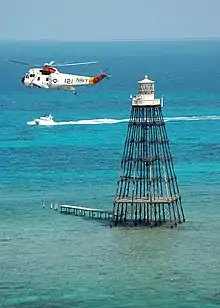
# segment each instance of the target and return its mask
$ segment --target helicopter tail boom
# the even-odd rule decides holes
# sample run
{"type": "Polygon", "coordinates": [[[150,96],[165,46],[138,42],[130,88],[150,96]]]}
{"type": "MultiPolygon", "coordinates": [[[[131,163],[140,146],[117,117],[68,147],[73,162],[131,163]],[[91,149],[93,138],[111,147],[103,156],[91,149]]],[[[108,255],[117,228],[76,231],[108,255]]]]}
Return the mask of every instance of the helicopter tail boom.
{"type": "Polygon", "coordinates": [[[89,84],[96,84],[100,82],[102,80],[106,78],[107,78],[107,74],[105,73],[101,73],[101,74],[95,77],[91,77],[89,80],[89,84]]]}

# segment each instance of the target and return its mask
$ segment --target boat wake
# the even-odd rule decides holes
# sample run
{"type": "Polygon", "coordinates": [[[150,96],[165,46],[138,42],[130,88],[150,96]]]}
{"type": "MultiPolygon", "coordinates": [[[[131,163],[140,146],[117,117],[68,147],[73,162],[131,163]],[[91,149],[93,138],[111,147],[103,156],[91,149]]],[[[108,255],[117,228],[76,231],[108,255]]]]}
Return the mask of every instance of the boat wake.
{"type": "MultiPolygon", "coordinates": [[[[39,125],[42,126],[50,126],[69,125],[91,125],[110,124],[116,124],[120,123],[127,122],[130,120],[128,119],[111,119],[105,118],[103,119],[92,119],[73,121],[58,122],[54,121],[53,123],[43,123],[39,125]]],[[[210,116],[199,116],[179,117],[165,117],[163,121],[168,122],[191,121],[203,121],[216,120],[220,120],[220,116],[212,115],[210,116]]],[[[36,125],[36,121],[30,121],[26,123],[29,125],[36,125]]]]}
{"type": "Polygon", "coordinates": [[[165,123],[166,122],[173,121],[201,121],[216,120],[220,120],[220,116],[212,115],[210,116],[196,116],[180,117],[170,117],[164,118],[165,123]]]}
{"type": "MultiPolygon", "coordinates": [[[[45,123],[43,123],[38,126],[50,126],[67,125],[90,125],[107,124],[115,124],[124,122],[128,122],[130,120],[128,119],[124,119],[120,120],[114,119],[109,119],[105,118],[107,119],[98,119],[84,120],[59,122],[54,121],[54,123],[49,123],[51,124],[45,123]]],[[[36,125],[36,122],[34,121],[30,121],[26,123],[29,125],[36,125]]]]}

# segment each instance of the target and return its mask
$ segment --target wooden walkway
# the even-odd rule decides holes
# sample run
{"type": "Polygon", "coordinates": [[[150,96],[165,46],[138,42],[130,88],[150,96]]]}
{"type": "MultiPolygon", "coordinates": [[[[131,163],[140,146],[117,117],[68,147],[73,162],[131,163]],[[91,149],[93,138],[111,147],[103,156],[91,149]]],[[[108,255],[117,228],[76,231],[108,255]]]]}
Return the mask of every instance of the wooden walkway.
{"type": "Polygon", "coordinates": [[[69,214],[73,214],[77,216],[84,216],[92,218],[105,219],[111,219],[112,215],[112,211],[108,210],[97,209],[89,208],[81,206],[64,205],[60,205],[60,212],[63,213],[69,214]]]}

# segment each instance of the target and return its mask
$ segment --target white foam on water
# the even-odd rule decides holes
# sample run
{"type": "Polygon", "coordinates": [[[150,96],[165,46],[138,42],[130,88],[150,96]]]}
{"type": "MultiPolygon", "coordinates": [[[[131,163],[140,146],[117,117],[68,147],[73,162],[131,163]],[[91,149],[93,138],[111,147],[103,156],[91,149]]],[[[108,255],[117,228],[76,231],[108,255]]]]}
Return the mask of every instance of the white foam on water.
{"type": "MultiPolygon", "coordinates": [[[[72,125],[92,125],[111,124],[116,124],[120,123],[127,122],[130,120],[128,119],[111,119],[105,118],[103,119],[92,119],[73,121],[69,121],[55,122],[50,124],[46,123],[39,126],[53,126],[72,125]]],[[[199,116],[179,117],[165,117],[164,120],[165,122],[176,121],[176,122],[183,121],[203,121],[216,120],[220,120],[220,116],[212,115],[210,116],[199,116]]],[[[26,123],[29,125],[37,125],[34,121],[30,121],[26,123]]]]}
{"type": "MultiPolygon", "coordinates": [[[[84,120],[72,121],[68,121],[56,122],[48,124],[48,123],[43,124],[45,123],[40,124],[40,126],[51,126],[68,125],[92,125],[109,124],[115,124],[123,122],[127,122],[130,120],[128,119],[123,119],[119,120],[115,119],[109,119],[105,118],[107,119],[98,119],[84,120]]],[[[36,121],[30,121],[26,123],[29,125],[38,125],[34,122],[36,121]]]]}
{"type": "Polygon", "coordinates": [[[29,121],[28,120],[27,125],[36,125],[35,121],[29,121]]]}
{"type": "Polygon", "coordinates": [[[168,122],[169,121],[199,121],[203,120],[201,121],[214,120],[220,120],[220,116],[213,115],[211,116],[196,116],[180,117],[170,117],[164,118],[164,121],[168,122]]]}

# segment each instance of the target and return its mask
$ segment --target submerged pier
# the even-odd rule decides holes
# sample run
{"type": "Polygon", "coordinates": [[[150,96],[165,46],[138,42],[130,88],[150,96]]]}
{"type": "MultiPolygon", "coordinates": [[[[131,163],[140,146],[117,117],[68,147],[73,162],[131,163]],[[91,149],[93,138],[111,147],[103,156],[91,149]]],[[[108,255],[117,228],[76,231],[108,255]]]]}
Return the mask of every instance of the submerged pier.
{"type": "Polygon", "coordinates": [[[91,218],[101,219],[110,220],[112,217],[112,210],[106,210],[90,208],[82,206],[66,205],[60,205],[60,211],[61,213],[72,214],[76,216],[83,216],[91,218]]]}

